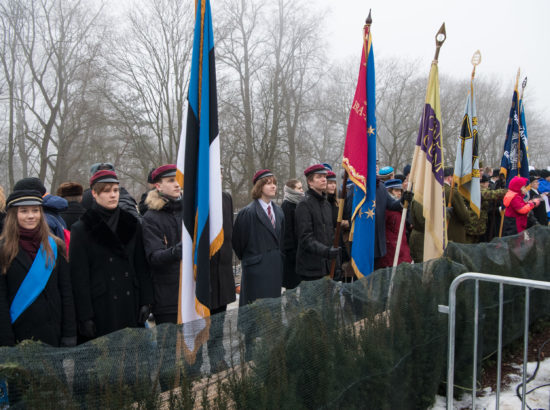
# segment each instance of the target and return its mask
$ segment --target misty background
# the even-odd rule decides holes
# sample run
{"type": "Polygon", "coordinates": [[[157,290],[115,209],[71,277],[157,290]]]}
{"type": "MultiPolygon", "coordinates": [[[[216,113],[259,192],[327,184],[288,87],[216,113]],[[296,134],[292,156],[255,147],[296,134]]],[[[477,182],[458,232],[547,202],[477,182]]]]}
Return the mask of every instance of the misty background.
{"type": "MultiPolygon", "coordinates": [[[[91,163],[112,162],[124,186],[139,199],[149,170],[166,163],[175,163],[183,125],[183,111],[187,93],[194,21],[194,1],[168,0],[129,0],[122,3],[68,0],[3,0],[0,4],[0,184],[8,191],[21,177],[38,176],[53,193],[63,181],[75,181],[87,186],[91,163]]],[[[318,162],[330,162],[339,172],[350,108],[356,86],[361,50],[360,38],[347,56],[332,52],[323,27],[332,20],[329,7],[312,7],[309,1],[217,0],[212,2],[218,89],[219,122],[224,189],[233,194],[236,209],[248,202],[252,175],[260,168],[272,168],[281,186],[288,178],[301,177],[305,167],[318,162]]],[[[377,152],[381,166],[392,165],[399,171],[411,161],[426,91],[429,63],[412,55],[377,54],[377,32],[373,27],[377,88],[377,152]]],[[[513,91],[513,79],[482,73],[483,62],[475,77],[481,165],[499,167],[513,91]]],[[[445,163],[453,166],[472,66],[462,76],[450,75],[440,68],[441,102],[445,163]]],[[[538,107],[529,105],[529,85],[525,92],[530,165],[540,168],[550,166],[550,150],[546,141],[550,120],[538,107]]],[[[432,56],[435,48],[432,39],[424,44],[409,44],[432,56]]],[[[510,62],[514,78],[517,67],[510,62]]]]}

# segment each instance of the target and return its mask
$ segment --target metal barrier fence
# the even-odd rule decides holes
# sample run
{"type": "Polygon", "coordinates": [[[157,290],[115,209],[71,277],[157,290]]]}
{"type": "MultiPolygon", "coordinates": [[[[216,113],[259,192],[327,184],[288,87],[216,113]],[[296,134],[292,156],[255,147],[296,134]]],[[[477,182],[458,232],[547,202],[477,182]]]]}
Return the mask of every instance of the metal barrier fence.
{"type": "Polygon", "coordinates": [[[503,315],[504,285],[520,286],[525,288],[524,335],[522,389],[522,410],[526,405],[526,384],[528,341],[530,289],[550,290],[550,282],[547,282],[486,274],[470,272],[461,275],[454,279],[449,289],[449,306],[439,305],[439,312],[449,314],[448,327],[448,358],[447,381],[447,410],[453,410],[455,351],[456,302],[456,290],[461,283],[470,280],[475,280],[474,328],[473,373],[472,408],[475,409],[477,386],[477,359],[479,300],[479,282],[499,283],[499,312],[498,335],[497,378],[496,409],[499,409],[501,377],[503,315]]]}

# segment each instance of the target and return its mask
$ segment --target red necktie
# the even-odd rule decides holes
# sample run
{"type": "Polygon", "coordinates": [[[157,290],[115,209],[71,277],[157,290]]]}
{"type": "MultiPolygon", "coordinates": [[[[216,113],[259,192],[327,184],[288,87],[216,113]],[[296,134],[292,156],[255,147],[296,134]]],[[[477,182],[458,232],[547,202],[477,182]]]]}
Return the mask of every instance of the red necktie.
{"type": "Polygon", "coordinates": [[[269,205],[268,204],[267,210],[268,216],[271,221],[272,224],[275,229],[275,222],[274,217],[271,210],[271,206],[269,205]]]}

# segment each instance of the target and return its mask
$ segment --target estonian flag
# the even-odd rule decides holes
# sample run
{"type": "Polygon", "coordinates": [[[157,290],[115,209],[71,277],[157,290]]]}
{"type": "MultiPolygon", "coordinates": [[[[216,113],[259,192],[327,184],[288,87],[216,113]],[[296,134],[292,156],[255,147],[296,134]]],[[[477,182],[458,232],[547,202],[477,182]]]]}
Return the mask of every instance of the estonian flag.
{"type": "MultiPolygon", "coordinates": [[[[183,200],[182,259],[179,294],[178,323],[186,323],[209,316],[210,296],[210,259],[219,249],[223,242],[222,215],[222,198],[220,164],[220,148],[218,130],[217,98],[212,20],[209,0],[200,0],[196,12],[192,61],[185,124],[178,153],[177,165],[184,191],[183,200]]],[[[194,329],[195,334],[207,324],[197,324],[198,329],[194,329]]]]}

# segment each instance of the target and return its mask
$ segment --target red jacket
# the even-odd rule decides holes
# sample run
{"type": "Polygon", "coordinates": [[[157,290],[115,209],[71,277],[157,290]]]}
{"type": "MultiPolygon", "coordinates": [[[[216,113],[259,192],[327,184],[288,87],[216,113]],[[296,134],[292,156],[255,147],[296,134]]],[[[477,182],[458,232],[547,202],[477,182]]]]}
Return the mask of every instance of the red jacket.
{"type": "MultiPolygon", "coordinates": [[[[386,255],[381,258],[377,262],[377,268],[389,267],[393,266],[393,262],[397,243],[402,213],[402,212],[387,210],[385,217],[386,251],[387,249],[386,255]]],[[[403,232],[401,245],[398,260],[398,264],[405,262],[411,263],[412,259],[410,255],[410,251],[405,232],[403,232]]]]}
{"type": "Polygon", "coordinates": [[[519,233],[526,229],[527,225],[528,214],[536,205],[532,202],[525,202],[523,198],[524,196],[521,192],[521,188],[526,185],[528,180],[526,178],[518,177],[514,177],[509,184],[509,189],[504,198],[503,203],[506,208],[505,217],[515,218],[516,222],[517,233],[519,233]]]}

